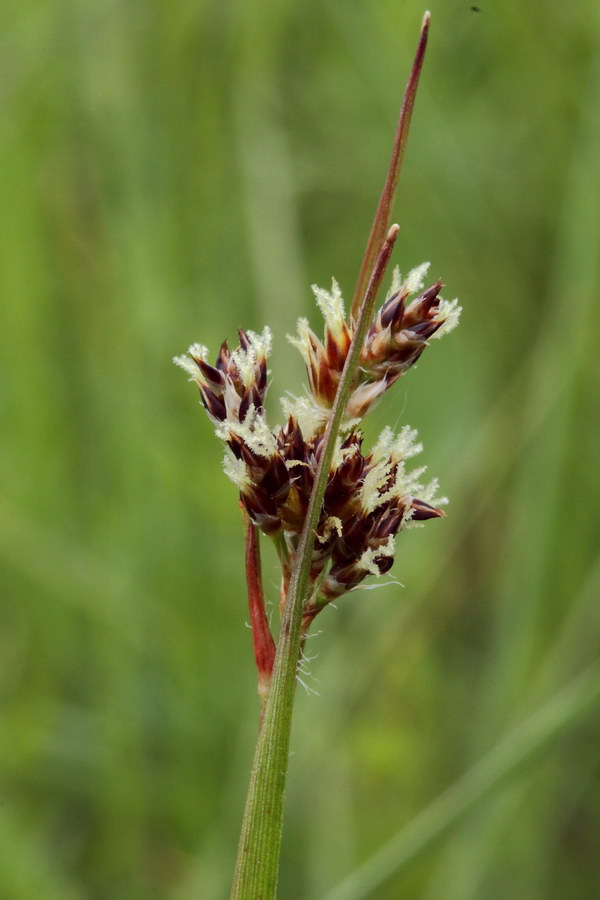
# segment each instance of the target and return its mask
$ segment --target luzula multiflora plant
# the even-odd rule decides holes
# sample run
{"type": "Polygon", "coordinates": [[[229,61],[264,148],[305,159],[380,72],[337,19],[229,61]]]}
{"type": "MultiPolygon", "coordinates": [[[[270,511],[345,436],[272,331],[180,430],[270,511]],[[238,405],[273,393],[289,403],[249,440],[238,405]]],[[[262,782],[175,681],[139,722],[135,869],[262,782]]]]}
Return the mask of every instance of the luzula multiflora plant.
{"type": "Polygon", "coordinates": [[[239,330],[239,345],[232,352],[224,341],[215,359],[203,345],[195,344],[175,360],[197,385],[204,407],[225,447],[224,470],[238,490],[246,525],[246,571],[251,621],[262,705],[261,726],[246,807],[232,897],[274,897],[294,687],[302,646],[312,622],[325,606],[345,594],[359,592],[366,578],[386,574],[393,565],[398,532],[443,516],[437,481],[424,482],[425,467],[412,468],[412,459],[422,451],[415,431],[406,425],[397,435],[387,426],[369,451],[363,447],[362,422],[379,398],[414,365],[432,341],[449,332],[459,322],[460,306],[441,297],[442,281],[424,286],[429,263],[416,267],[404,279],[396,268],[384,303],[375,311],[376,300],[399,228],[388,223],[427,39],[429,17],[426,13],[411,75],[406,89],[388,173],[348,314],[336,280],[329,291],[312,286],[324,323],[324,337],[316,336],[306,319],[299,319],[297,336],[288,338],[305,360],[309,389],[303,397],[282,399],[283,425],[269,426],[264,405],[268,382],[267,361],[273,336],[267,326],[261,334],[239,330]],[[280,601],[282,623],[276,645],[266,615],[261,575],[258,531],[274,540],[282,570],[280,601]]]}

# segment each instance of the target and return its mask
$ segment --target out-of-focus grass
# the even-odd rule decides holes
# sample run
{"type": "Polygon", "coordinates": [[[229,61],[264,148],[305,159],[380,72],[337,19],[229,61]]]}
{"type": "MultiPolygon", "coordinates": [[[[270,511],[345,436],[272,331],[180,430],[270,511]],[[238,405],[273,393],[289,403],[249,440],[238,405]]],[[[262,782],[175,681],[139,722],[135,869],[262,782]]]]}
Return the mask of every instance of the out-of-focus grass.
{"type": "MultiPolygon", "coordinates": [[[[240,526],[234,491],[219,473],[220,451],[189,387],[168,360],[196,338],[214,348],[238,326],[275,328],[271,406],[284,390],[296,390],[303,371],[283,340],[300,313],[314,317],[308,284],[336,276],[349,297],[385,167],[400,94],[423,9],[416,3],[146,3],[24,0],[6,4],[1,15],[0,225],[2,476],[0,505],[2,726],[0,742],[0,894],[10,899],[226,897],[255,732],[254,674],[244,604],[240,526]]],[[[426,258],[466,308],[462,328],[434,348],[378,408],[369,435],[388,422],[419,427],[428,464],[452,500],[447,520],[403,537],[395,570],[405,586],[356,595],[323,615],[311,666],[319,696],[299,694],[280,896],[320,898],[393,836],[597,658],[600,648],[597,408],[600,382],[597,354],[600,58],[595,4],[497,3],[432,4],[432,35],[399,197],[399,263],[404,270],[426,258]]],[[[600,879],[596,837],[600,826],[599,721],[592,707],[547,754],[516,774],[425,854],[394,872],[372,896],[431,900],[594,899],[600,879]]],[[[276,582],[275,562],[267,555],[266,582],[276,582]]]]}

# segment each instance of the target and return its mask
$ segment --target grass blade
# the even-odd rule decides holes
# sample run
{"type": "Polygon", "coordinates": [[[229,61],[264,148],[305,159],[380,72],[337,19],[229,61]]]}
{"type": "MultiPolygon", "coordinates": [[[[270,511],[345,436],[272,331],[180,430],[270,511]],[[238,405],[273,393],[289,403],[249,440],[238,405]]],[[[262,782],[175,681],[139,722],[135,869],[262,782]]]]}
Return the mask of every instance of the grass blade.
{"type": "Polygon", "coordinates": [[[597,660],[535,713],[511,732],[477,764],[345,880],[326,896],[325,900],[361,900],[372,895],[376,889],[444,836],[450,829],[523,767],[551,748],[556,741],[600,701],[600,660],[597,660]]]}

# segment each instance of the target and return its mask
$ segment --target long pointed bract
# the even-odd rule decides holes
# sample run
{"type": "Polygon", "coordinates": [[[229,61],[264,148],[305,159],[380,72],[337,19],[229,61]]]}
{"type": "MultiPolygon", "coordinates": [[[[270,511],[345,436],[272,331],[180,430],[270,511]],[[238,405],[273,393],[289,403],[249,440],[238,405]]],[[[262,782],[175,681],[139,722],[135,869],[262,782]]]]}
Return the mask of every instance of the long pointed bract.
{"type": "Polygon", "coordinates": [[[430,18],[430,13],[426,12],[423,18],[419,40],[410,75],[405,89],[397,126],[388,172],[376,211],[359,274],[350,311],[355,320],[379,250],[389,227],[393,203],[409,131],[413,107],[427,43],[430,18]]]}

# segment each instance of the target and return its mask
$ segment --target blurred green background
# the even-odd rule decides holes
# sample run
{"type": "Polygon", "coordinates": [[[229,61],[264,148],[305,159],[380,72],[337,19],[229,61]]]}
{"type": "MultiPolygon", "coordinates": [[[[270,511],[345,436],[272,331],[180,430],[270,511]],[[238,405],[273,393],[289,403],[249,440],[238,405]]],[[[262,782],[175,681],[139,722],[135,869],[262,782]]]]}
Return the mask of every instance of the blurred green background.
{"type": "MultiPolygon", "coordinates": [[[[238,2],[121,0],[7,0],[0,14],[0,230],[2,477],[0,496],[1,618],[0,897],[10,900],[185,900],[227,897],[256,730],[257,702],[243,581],[241,523],[234,490],[220,471],[221,450],[189,384],[169,360],[195,339],[215,348],[239,326],[274,329],[272,416],[283,391],[299,392],[302,363],[283,338],[301,314],[317,323],[310,283],[326,286],[334,274],[349,298],[387,164],[400,99],[423,12],[421,3],[347,0],[238,2]]],[[[427,464],[451,499],[447,520],[402,536],[394,572],[405,586],[353,595],[322,615],[310,646],[312,695],[298,691],[281,879],[281,898],[322,898],[397,832],[393,863],[370,890],[353,881],[344,896],[433,900],[576,900],[598,897],[600,810],[599,752],[600,558],[598,436],[600,55],[598,10],[594,1],[565,4],[557,0],[434,2],[431,35],[395,217],[402,225],[395,258],[403,272],[426,259],[465,308],[461,329],[434,347],[373,413],[369,437],[388,423],[418,427],[427,464]],[[415,845],[413,819],[508,735],[508,753],[521,754],[512,731],[583,671],[587,700],[565,700],[563,728],[455,822],[469,789],[462,783],[415,845]]],[[[267,553],[264,579],[275,597],[276,563],[267,553]]]]}

